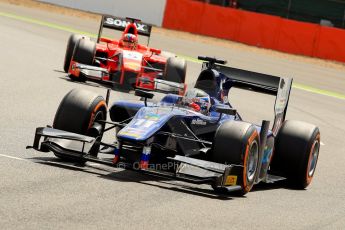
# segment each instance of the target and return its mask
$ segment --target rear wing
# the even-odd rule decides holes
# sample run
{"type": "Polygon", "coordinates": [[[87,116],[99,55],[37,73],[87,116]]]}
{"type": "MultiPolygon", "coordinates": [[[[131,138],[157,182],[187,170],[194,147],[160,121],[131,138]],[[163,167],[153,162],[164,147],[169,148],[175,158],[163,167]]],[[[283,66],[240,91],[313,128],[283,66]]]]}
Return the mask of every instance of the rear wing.
{"type": "Polygon", "coordinates": [[[279,88],[280,77],[249,71],[241,69],[238,69],[226,66],[216,64],[214,67],[216,70],[228,77],[231,81],[231,87],[234,87],[246,89],[276,96],[279,88]]]}
{"type": "Polygon", "coordinates": [[[98,35],[97,42],[99,42],[102,35],[103,28],[113,29],[116,30],[120,31],[124,31],[127,25],[131,23],[134,23],[137,29],[138,35],[140,35],[148,37],[148,44],[151,35],[152,25],[145,23],[141,22],[141,20],[132,18],[124,18],[107,15],[103,15],[101,21],[98,35]]]}
{"type": "Polygon", "coordinates": [[[286,78],[265,74],[234,68],[222,65],[214,64],[213,67],[227,78],[223,84],[224,89],[229,89],[233,87],[244,89],[271,95],[276,96],[275,104],[274,109],[275,114],[275,118],[272,131],[276,135],[282,123],[284,122],[288,105],[289,98],[293,79],[291,78],[286,78]]]}

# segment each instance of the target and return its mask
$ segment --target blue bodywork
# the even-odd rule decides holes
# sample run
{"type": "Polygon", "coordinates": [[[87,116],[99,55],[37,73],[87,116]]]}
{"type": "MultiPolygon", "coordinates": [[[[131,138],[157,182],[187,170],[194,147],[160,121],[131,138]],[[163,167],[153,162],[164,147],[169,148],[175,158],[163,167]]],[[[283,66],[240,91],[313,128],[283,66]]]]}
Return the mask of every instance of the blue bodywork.
{"type": "MultiPolygon", "coordinates": [[[[192,108],[180,105],[179,103],[181,96],[170,94],[163,97],[157,104],[149,103],[145,106],[143,101],[135,103],[126,101],[117,101],[112,107],[121,107],[123,111],[133,110],[132,117],[128,116],[131,121],[117,133],[117,139],[129,143],[140,143],[145,145],[154,139],[154,142],[159,144],[168,143],[169,141],[165,139],[155,139],[161,133],[163,132],[181,136],[197,140],[199,138],[212,144],[214,140],[214,136],[219,126],[223,123],[230,120],[242,120],[240,114],[233,115],[221,114],[215,110],[221,106],[232,107],[228,100],[227,96],[233,84],[232,80],[220,72],[213,69],[205,69],[200,75],[195,87],[203,90],[210,96],[211,102],[211,107],[207,115],[194,111],[192,108]]],[[[191,144],[192,141],[187,142],[180,141],[178,145],[183,154],[187,156],[193,155],[195,149],[201,149],[206,148],[204,144],[197,143],[191,144]]],[[[274,138],[272,131],[269,129],[267,138],[268,140],[263,153],[263,164],[267,163],[271,157],[273,148],[274,138]]],[[[261,126],[256,126],[258,133],[261,131],[261,126]]],[[[213,148],[209,144],[208,149],[213,148]]]]}
{"type": "MultiPolygon", "coordinates": [[[[219,105],[230,106],[222,104],[217,98],[211,98],[212,104],[209,115],[207,116],[194,111],[190,108],[183,107],[176,105],[176,103],[180,96],[172,94],[168,94],[157,104],[148,103],[146,108],[143,102],[138,102],[118,101],[112,106],[119,106],[138,110],[138,111],[129,124],[119,131],[117,135],[117,138],[128,140],[141,142],[147,140],[160,130],[172,117],[177,117],[197,122],[201,124],[202,122],[213,123],[218,126],[228,120],[241,120],[240,116],[233,116],[225,114],[219,119],[220,114],[214,111],[215,106],[219,105]]],[[[256,126],[259,133],[261,129],[260,126],[256,126]]],[[[269,131],[269,136],[271,136],[273,132],[269,131]]]]}
{"type": "Polygon", "coordinates": [[[234,116],[223,114],[219,120],[220,113],[214,111],[213,107],[221,103],[216,98],[212,98],[213,105],[211,107],[209,116],[206,116],[200,113],[194,111],[190,108],[183,107],[176,104],[180,96],[168,94],[157,104],[149,104],[146,108],[142,102],[134,103],[127,103],[124,101],[119,101],[115,103],[115,106],[124,106],[138,109],[138,111],[129,124],[126,125],[117,135],[118,138],[127,140],[138,141],[145,141],[157,132],[173,117],[189,120],[191,122],[202,125],[203,123],[219,125],[228,120],[240,119],[236,116],[234,116]]]}

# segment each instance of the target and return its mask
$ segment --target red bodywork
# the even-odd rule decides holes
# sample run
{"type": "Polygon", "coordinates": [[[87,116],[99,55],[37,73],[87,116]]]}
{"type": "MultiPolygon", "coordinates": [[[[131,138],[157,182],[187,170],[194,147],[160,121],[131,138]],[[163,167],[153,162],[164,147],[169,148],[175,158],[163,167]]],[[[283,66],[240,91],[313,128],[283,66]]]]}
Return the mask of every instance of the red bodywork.
{"type": "MultiPolygon", "coordinates": [[[[141,44],[138,44],[134,50],[123,47],[122,43],[122,39],[118,40],[114,40],[107,38],[100,37],[98,43],[96,43],[96,49],[94,61],[92,66],[99,67],[104,70],[100,76],[85,76],[91,78],[105,82],[122,85],[125,88],[129,87],[146,89],[149,90],[154,90],[155,88],[154,78],[163,78],[167,57],[161,56],[161,50],[152,48],[141,44]]],[[[74,77],[80,77],[81,71],[78,65],[79,64],[72,59],[70,65],[68,73],[74,77]]],[[[135,23],[131,21],[125,28],[122,34],[122,38],[127,32],[138,36],[138,31],[135,23]]]]}

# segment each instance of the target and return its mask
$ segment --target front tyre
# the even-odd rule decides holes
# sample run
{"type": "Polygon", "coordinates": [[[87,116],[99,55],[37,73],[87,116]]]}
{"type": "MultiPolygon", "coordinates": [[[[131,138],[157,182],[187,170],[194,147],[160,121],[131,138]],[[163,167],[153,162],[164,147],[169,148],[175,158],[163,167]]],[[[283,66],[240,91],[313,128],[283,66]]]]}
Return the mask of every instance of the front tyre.
{"type": "MultiPolygon", "coordinates": [[[[53,128],[79,134],[84,135],[92,136],[96,138],[102,138],[104,124],[98,121],[106,120],[107,110],[106,103],[102,96],[100,96],[97,94],[86,90],[74,89],[69,92],[63,99],[60,104],[54,118],[53,128]]],[[[67,157],[63,155],[54,153],[57,157],[69,160],[71,160],[71,157],[67,157]]]]}
{"type": "Polygon", "coordinates": [[[255,182],[256,175],[258,171],[259,153],[259,135],[254,125],[240,121],[231,121],[224,123],[217,129],[213,143],[211,160],[218,163],[227,164],[243,165],[242,173],[238,177],[238,183],[241,187],[240,195],[243,195],[249,192],[252,188],[255,182]]]}
{"type": "Polygon", "coordinates": [[[69,69],[71,60],[72,58],[75,46],[78,42],[79,40],[84,38],[85,39],[89,39],[89,38],[82,35],[75,34],[71,34],[69,38],[67,44],[65,56],[64,63],[64,71],[67,73],[69,69]]]}
{"type": "MultiPolygon", "coordinates": [[[[96,44],[95,42],[88,39],[79,39],[75,46],[72,59],[76,62],[87,65],[93,65],[94,60],[96,52],[96,44]]],[[[80,81],[84,81],[86,80],[85,76],[81,75],[78,77],[71,75],[69,75],[72,80],[80,81]]]]}
{"type": "Polygon", "coordinates": [[[287,177],[292,187],[299,189],[303,189],[310,185],[316,169],[320,146],[320,133],[319,128],[311,124],[299,121],[294,121],[285,121],[278,133],[275,145],[275,150],[271,165],[272,170],[287,177]]]}

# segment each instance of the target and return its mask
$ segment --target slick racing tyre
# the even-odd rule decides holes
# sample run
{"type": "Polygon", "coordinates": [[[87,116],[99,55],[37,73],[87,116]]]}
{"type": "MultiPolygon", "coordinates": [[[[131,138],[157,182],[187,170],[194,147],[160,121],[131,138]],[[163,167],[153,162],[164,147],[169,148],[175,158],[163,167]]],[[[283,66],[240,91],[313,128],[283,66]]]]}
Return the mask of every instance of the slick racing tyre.
{"type": "MultiPolygon", "coordinates": [[[[74,89],[69,92],[63,99],[60,104],[54,118],[53,128],[66,131],[83,135],[91,136],[97,138],[102,138],[104,128],[104,124],[97,122],[101,120],[106,120],[107,112],[107,108],[106,103],[102,96],[100,96],[95,93],[86,90],[74,89]]],[[[57,157],[69,160],[76,160],[70,157],[60,154],[54,153],[57,157]]],[[[98,149],[94,152],[98,153],[98,149]]]]}
{"type": "Polygon", "coordinates": [[[320,133],[318,127],[311,124],[299,121],[285,121],[278,133],[275,144],[275,149],[270,169],[284,176],[289,180],[290,184],[293,188],[302,189],[306,188],[311,183],[316,167],[319,154],[320,144],[320,133]]]}
{"type": "Polygon", "coordinates": [[[169,57],[167,60],[165,67],[164,76],[164,80],[165,80],[178,83],[184,83],[185,81],[186,73],[186,69],[187,67],[186,62],[184,59],[173,57],[169,57]]]}
{"type": "Polygon", "coordinates": [[[243,195],[249,192],[253,187],[258,170],[259,154],[259,135],[254,125],[240,121],[230,121],[225,123],[224,123],[217,129],[212,148],[212,155],[211,160],[215,162],[229,165],[233,164],[238,165],[243,165],[243,170],[237,177],[237,184],[241,186],[241,190],[238,195],[243,195]]]}
{"type": "MultiPolygon", "coordinates": [[[[88,39],[81,38],[83,39],[79,39],[75,46],[73,54],[73,60],[81,64],[89,65],[93,64],[96,51],[96,44],[95,42],[88,39]]],[[[70,75],[71,79],[74,80],[84,81],[86,80],[84,76],[82,74],[78,77],[70,75]]]]}
{"type": "Polygon", "coordinates": [[[65,56],[64,63],[64,71],[67,73],[69,69],[70,64],[73,54],[73,53],[75,46],[80,39],[84,38],[89,40],[89,38],[82,35],[72,34],[69,38],[67,44],[65,56]]]}

